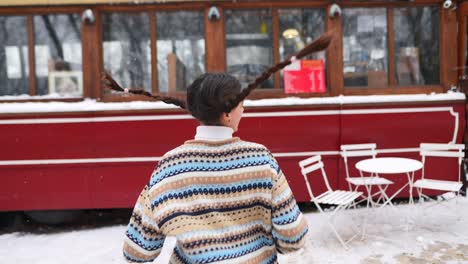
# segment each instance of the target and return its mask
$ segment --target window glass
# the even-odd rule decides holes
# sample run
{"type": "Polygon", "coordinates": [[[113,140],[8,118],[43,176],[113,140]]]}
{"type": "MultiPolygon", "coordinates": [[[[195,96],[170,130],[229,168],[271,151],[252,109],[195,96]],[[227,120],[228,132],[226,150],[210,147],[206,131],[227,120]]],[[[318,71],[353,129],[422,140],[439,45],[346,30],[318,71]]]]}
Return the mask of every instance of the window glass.
{"type": "MultiPolygon", "coordinates": [[[[227,72],[233,75],[240,80],[243,87],[252,81],[273,64],[273,46],[271,24],[271,11],[268,9],[260,10],[228,10],[225,12],[226,50],[227,72]]],[[[274,88],[274,82],[273,77],[271,77],[261,84],[258,88],[274,88]]]]}
{"type": "Polygon", "coordinates": [[[10,95],[29,94],[29,71],[27,41],[27,18],[19,16],[0,16],[0,95],[10,95]]]}
{"type": "Polygon", "coordinates": [[[387,38],[387,17],[385,8],[347,8],[343,10],[342,18],[343,24],[343,63],[344,87],[364,87],[376,88],[388,86],[388,71],[387,38]]]}
{"type": "Polygon", "coordinates": [[[80,16],[77,14],[60,14],[58,15],[38,15],[34,16],[35,52],[35,58],[37,90],[36,93],[40,95],[49,94],[56,94],[68,97],[81,97],[83,93],[82,74],[82,66],[80,16]]]}
{"type": "Polygon", "coordinates": [[[181,11],[177,12],[156,12],[157,38],[156,48],[157,52],[158,88],[161,92],[185,91],[187,85],[191,83],[196,77],[205,72],[205,45],[204,16],[203,12],[192,12],[181,11]]]}
{"type": "Polygon", "coordinates": [[[440,84],[439,70],[440,66],[439,49],[439,15],[437,7],[413,7],[411,8],[395,8],[394,13],[395,43],[395,51],[396,81],[400,85],[440,84]]]}
{"type": "MultiPolygon", "coordinates": [[[[321,36],[325,31],[325,13],[323,9],[278,9],[279,17],[279,41],[280,39],[279,48],[280,60],[282,61],[290,56],[294,55],[306,45],[321,36]]],[[[320,59],[325,61],[325,51],[309,55],[304,59],[309,59],[316,60],[320,59]]],[[[283,71],[281,71],[281,87],[284,87],[283,75],[283,71]]]]}
{"type": "Polygon", "coordinates": [[[149,23],[149,17],[147,13],[113,13],[113,14],[103,14],[103,59],[104,67],[122,87],[137,88],[144,88],[148,91],[152,91],[151,78],[151,53],[149,23]]]}

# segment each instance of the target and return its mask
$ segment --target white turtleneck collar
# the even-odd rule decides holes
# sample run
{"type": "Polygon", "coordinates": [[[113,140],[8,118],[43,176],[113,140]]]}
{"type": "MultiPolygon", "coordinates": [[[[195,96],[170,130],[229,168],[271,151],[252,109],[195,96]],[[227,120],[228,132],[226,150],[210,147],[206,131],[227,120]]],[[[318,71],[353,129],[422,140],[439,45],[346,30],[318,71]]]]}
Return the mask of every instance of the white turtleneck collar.
{"type": "Polygon", "coordinates": [[[201,125],[197,127],[195,138],[197,140],[204,140],[213,141],[224,140],[232,138],[233,130],[232,128],[224,126],[205,126],[201,125]]]}

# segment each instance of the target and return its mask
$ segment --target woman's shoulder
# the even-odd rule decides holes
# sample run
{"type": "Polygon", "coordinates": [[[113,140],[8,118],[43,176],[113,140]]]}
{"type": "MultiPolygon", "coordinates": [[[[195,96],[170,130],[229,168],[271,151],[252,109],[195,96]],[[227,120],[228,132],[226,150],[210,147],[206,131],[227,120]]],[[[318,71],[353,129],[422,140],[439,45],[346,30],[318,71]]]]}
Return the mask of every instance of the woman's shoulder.
{"type": "Polygon", "coordinates": [[[259,143],[253,142],[248,141],[240,140],[241,144],[247,147],[255,148],[256,149],[263,150],[269,152],[269,151],[267,147],[259,143]]]}
{"type": "Polygon", "coordinates": [[[239,137],[235,137],[227,140],[214,141],[200,140],[188,140],[183,144],[167,152],[163,157],[164,158],[185,153],[198,153],[206,151],[207,152],[212,152],[217,150],[221,151],[226,150],[238,149],[251,150],[256,152],[260,152],[271,153],[264,145],[258,143],[241,140],[239,137]]]}

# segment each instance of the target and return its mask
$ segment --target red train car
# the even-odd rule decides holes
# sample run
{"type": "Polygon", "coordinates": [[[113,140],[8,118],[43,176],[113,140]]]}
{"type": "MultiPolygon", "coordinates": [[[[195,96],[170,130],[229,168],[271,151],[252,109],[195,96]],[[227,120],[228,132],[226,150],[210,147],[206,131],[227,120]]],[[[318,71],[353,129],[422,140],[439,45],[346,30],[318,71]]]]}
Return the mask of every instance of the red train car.
{"type": "MultiPolygon", "coordinates": [[[[122,96],[100,88],[100,71],[107,70],[125,87],[146,87],[149,92],[183,96],[185,87],[197,75],[206,71],[224,71],[234,75],[245,85],[270,65],[280,62],[326,31],[333,30],[336,35],[328,51],[305,58],[316,62],[307,65],[321,65],[325,80],[319,90],[308,87],[285,88],[282,73],[277,73],[254,92],[245,103],[246,110],[237,135],[243,139],[263,144],[271,150],[285,173],[297,200],[304,202],[310,200],[297,162],[316,153],[323,156],[332,187],[346,189],[344,163],[340,156],[340,144],[376,142],[379,156],[394,156],[418,159],[420,142],[459,143],[464,142],[466,101],[461,80],[465,75],[467,2],[455,1],[450,5],[440,0],[408,1],[167,1],[157,1],[99,0],[85,4],[77,0],[26,0],[19,4],[12,0],[3,0],[0,7],[0,51],[0,211],[13,211],[112,208],[130,208],[160,158],[166,152],[194,136],[196,121],[185,112],[159,102],[147,102],[145,98],[122,96]]],[[[442,162],[432,166],[448,179],[457,174],[457,165],[442,162]]],[[[402,175],[395,175],[389,193],[396,191],[407,179],[402,175]]],[[[318,189],[325,188],[318,178],[311,184],[318,189]]],[[[406,189],[399,197],[409,196],[406,189]]]]}
{"type": "MultiPolygon", "coordinates": [[[[66,107],[88,108],[88,111],[48,112],[51,103],[37,103],[34,114],[15,112],[0,118],[2,149],[0,155],[0,170],[2,177],[0,210],[22,210],[88,208],[118,208],[131,207],[142,186],[146,183],[157,162],[164,153],[193,137],[197,122],[189,114],[168,109],[156,109],[117,111],[103,111],[98,109],[105,103],[71,103],[66,107]]],[[[308,201],[309,197],[299,170],[298,161],[314,154],[323,154],[327,172],[332,178],[332,187],[346,189],[344,165],[339,153],[340,145],[367,142],[376,142],[381,157],[387,155],[419,159],[419,144],[423,142],[460,143],[463,137],[463,130],[465,126],[464,95],[460,93],[422,96],[407,96],[403,102],[371,103],[357,97],[339,98],[325,106],[317,99],[274,99],[261,105],[255,101],[246,101],[246,110],[237,135],[246,140],[262,143],[272,151],[286,175],[297,200],[308,201]]],[[[449,180],[457,175],[455,164],[445,164],[439,168],[449,180]]],[[[395,189],[406,181],[406,176],[395,176],[395,189]]],[[[317,187],[322,184],[318,179],[311,183],[317,187]]],[[[381,96],[380,99],[391,99],[393,96],[381,96]]],[[[404,191],[401,196],[408,196],[404,191]]]]}

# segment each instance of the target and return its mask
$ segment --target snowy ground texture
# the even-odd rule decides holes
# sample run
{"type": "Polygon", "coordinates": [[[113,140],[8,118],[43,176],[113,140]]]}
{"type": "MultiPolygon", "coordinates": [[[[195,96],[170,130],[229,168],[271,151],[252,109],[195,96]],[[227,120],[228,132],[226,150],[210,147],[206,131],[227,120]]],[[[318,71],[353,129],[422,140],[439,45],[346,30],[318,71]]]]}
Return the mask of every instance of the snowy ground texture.
{"type": "MultiPolygon", "coordinates": [[[[327,224],[329,213],[306,212],[305,214],[309,222],[310,233],[305,251],[292,255],[280,256],[280,263],[351,263],[367,264],[390,263],[430,263],[434,264],[443,263],[468,263],[468,198],[464,197],[436,204],[428,202],[414,205],[398,204],[393,208],[388,206],[380,209],[354,209],[338,214],[335,223],[345,238],[351,236],[353,223],[361,229],[367,219],[365,239],[357,238],[349,243],[349,250],[345,250],[331,232],[327,224]]],[[[49,264],[60,263],[126,263],[122,257],[121,248],[125,226],[120,225],[109,227],[85,230],[46,234],[15,233],[0,235],[0,263],[49,264]]],[[[170,252],[170,243],[166,243],[164,253],[153,263],[167,263],[170,252]]]]}

